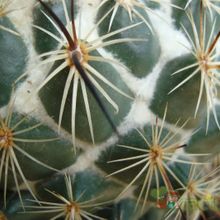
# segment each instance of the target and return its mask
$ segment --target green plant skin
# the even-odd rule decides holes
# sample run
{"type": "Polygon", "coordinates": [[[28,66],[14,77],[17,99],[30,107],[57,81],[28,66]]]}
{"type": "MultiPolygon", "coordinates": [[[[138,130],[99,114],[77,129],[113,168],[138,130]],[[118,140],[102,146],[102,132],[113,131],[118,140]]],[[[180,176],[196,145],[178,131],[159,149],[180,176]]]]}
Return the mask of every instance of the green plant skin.
{"type": "MultiPolygon", "coordinates": [[[[1,80],[0,85],[0,107],[1,107],[7,104],[10,98],[13,84],[14,82],[25,70],[27,59],[28,54],[27,53],[27,49],[21,36],[15,35],[3,30],[1,30],[0,35],[0,39],[1,43],[0,48],[1,53],[0,62],[0,76],[1,80]],[[10,59],[7,58],[10,57],[10,59]]],[[[0,25],[6,27],[10,29],[15,30],[15,28],[11,21],[6,17],[0,17],[0,25]]]]}

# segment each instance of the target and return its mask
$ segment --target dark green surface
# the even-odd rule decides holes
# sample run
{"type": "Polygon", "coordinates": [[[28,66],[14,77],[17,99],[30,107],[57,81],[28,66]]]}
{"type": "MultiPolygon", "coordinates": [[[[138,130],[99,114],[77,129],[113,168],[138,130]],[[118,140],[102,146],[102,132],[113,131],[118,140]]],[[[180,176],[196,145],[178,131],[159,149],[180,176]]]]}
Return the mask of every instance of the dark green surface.
{"type": "MultiPolygon", "coordinates": [[[[172,19],[173,17],[174,24],[177,29],[181,29],[184,33],[182,26],[184,26],[187,31],[192,38],[193,39],[195,39],[193,33],[192,25],[189,20],[187,14],[188,12],[188,14],[192,13],[192,15],[198,34],[200,31],[200,14],[201,16],[200,9],[200,0],[192,0],[190,4],[186,10],[185,8],[186,4],[189,0],[172,0],[172,3],[183,9],[184,10],[177,10],[173,7],[172,14],[172,19]]],[[[206,42],[208,42],[209,35],[210,35],[213,23],[215,19],[219,20],[219,16],[212,10],[213,16],[212,18],[209,11],[205,9],[206,19],[206,26],[203,26],[206,36],[206,42]]],[[[216,28],[215,32],[220,30],[219,29],[217,25],[216,28]]]]}
{"type": "MultiPolygon", "coordinates": [[[[51,51],[57,49],[59,43],[50,36],[42,31],[34,27],[33,28],[35,49],[36,49],[39,54],[51,51]]],[[[56,29],[48,19],[42,12],[42,11],[46,13],[47,14],[44,8],[38,3],[35,7],[33,13],[33,24],[41,27],[51,32],[62,39],[63,39],[60,35],[58,31],[56,29]]],[[[66,27],[66,21],[63,6],[61,1],[51,1],[46,3],[59,18],[63,23],[66,27]]],[[[69,16],[70,18],[70,5],[71,1],[67,0],[65,0],[65,1],[67,5],[69,16]]],[[[77,13],[77,7],[76,2],[78,1],[75,1],[75,12],[74,16],[76,17],[77,13]]]]}
{"type": "MultiPolygon", "coordinates": [[[[2,211],[0,206],[0,213],[1,211],[7,216],[7,220],[46,220],[50,219],[51,216],[48,214],[43,214],[43,215],[35,213],[24,213],[24,211],[22,207],[19,199],[16,193],[11,192],[9,197],[7,201],[7,205],[6,209],[2,207],[2,211]]],[[[30,192],[25,191],[21,191],[24,204],[24,206],[36,205],[32,203],[33,202],[27,201],[34,198],[28,193],[30,192]]],[[[1,197],[1,192],[0,195],[1,197]]]]}
{"type": "MultiPolygon", "coordinates": [[[[73,151],[72,143],[64,139],[60,138],[56,140],[50,141],[41,142],[37,142],[37,140],[47,139],[58,138],[57,133],[52,130],[47,126],[42,125],[32,130],[21,134],[16,135],[15,138],[20,138],[25,139],[36,140],[35,142],[31,143],[14,141],[14,143],[26,152],[32,156],[36,159],[54,168],[58,169],[62,169],[74,163],[78,155],[75,155],[73,151]]],[[[17,159],[24,174],[26,178],[31,180],[35,180],[46,177],[55,172],[38,164],[25,156],[21,153],[14,149],[17,159]]],[[[15,130],[14,132],[29,128],[39,123],[38,121],[28,116],[15,130]]],[[[24,118],[25,116],[15,113],[14,112],[11,123],[11,127],[24,118]]]]}
{"type": "MultiPolygon", "coordinates": [[[[32,199],[30,194],[26,191],[22,191],[22,194],[25,200],[24,204],[25,204],[26,208],[25,213],[20,206],[19,200],[16,194],[11,193],[9,199],[7,203],[8,207],[7,209],[2,208],[1,210],[0,208],[0,213],[2,212],[3,213],[7,216],[8,220],[47,220],[51,218],[57,214],[53,214],[45,213],[41,214],[33,213],[34,209],[29,208],[26,206],[38,206],[38,205],[29,201],[28,200],[28,199],[32,199]]],[[[93,209],[94,210],[89,210],[95,215],[104,218],[108,220],[114,220],[118,219],[123,220],[135,220],[139,219],[140,213],[137,208],[136,213],[134,210],[136,203],[135,199],[127,198],[116,203],[108,205],[98,206],[93,209]]],[[[59,218],[60,220],[65,218],[59,218]]],[[[58,183],[57,179],[55,182],[58,183]]],[[[89,204],[95,204],[93,203],[95,202],[91,203],[89,204]]],[[[55,202],[55,200],[52,201],[55,202]]]]}
{"type": "MultiPolygon", "coordinates": [[[[193,153],[210,153],[210,157],[212,154],[213,156],[219,153],[220,153],[220,132],[213,115],[211,112],[210,117],[210,121],[208,129],[208,132],[206,128],[207,122],[206,118],[205,117],[199,126],[199,128],[197,131],[191,138],[189,141],[188,145],[186,148],[186,152],[193,153]]],[[[218,120],[219,122],[220,118],[220,106],[215,106],[217,114],[218,120]]]]}
{"type": "Polygon", "coordinates": [[[163,220],[165,219],[165,215],[167,211],[170,211],[167,209],[162,209],[151,207],[153,208],[150,208],[142,218],[139,219],[142,220],[163,220]]]}
{"type": "MultiPolygon", "coordinates": [[[[109,163],[110,161],[120,159],[137,156],[141,155],[146,154],[146,153],[120,147],[117,145],[123,145],[130,146],[134,147],[138,149],[145,149],[149,150],[149,146],[146,144],[144,140],[136,130],[133,130],[130,132],[120,140],[117,144],[110,147],[106,150],[102,151],[96,164],[98,166],[108,174],[110,174],[137,162],[143,159],[145,158],[143,158],[134,160],[118,162],[109,163]]],[[[137,166],[129,169],[123,172],[114,175],[112,176],[124,182],[129,183],[130,183],[145,165],[148,162],[146,162],[139,165],[137,166]]],[[[151,144],[152,137],[151,126],[147,125],[142,132],[147,139],[150,143],[151,144]]],[[[146,171],[139,178],[133,185],[137,185],[138,186],[142,184],[145,178],[146,171]]],[[[163,129],[163,131],[161,135],[161,140],[164,138],[169,131],[167,129],[163,129]]],[[[175,143],[175,141],[179,139],[178,135],[172,140],[168,143],[175,143]]],[[[155,182],[153,177],[153,184],[155,182]]],[[[165,146],[165,147],[169,146],[169,144],[165,146]]]]}
{"type": "Polygon", "coordinates": [[[97,209],[97,211],[95,213],[96,215],[101,217],[107,220],[138,220],[141,214],[138,209],[135,211],[134,211],[136,203],[136,202],[134,199],[130,198],[126,198],[114,203],[113,203],[108,206],[104,206],[102,209],[97,209]]]}
{"type": "MultiPolygon", "coordinates": [[[[59,117],[60,106],[62,98],[64,88],[67,77],[69,71],[69,67],[67,67],[49,82],[46,86],[42,88],[39,95],[41,100],[49,115],[58,123],[59,117]]],[[[111,104],[108,103],[108,102],[101,93],[97,91],[100,98],[108,112],[115,125],[119,125],[127,114],[130,109],[131,103],[131,99],[124,96],[115,91],[94,76],[93,76],[96,80],[107,93],[118,105],[119,109],[119,113],[117,114],[111,104]]],[[[95,141],[96,143],[104,141],[113,134],[113,130],[99,106],[88,88],[87,89],[88,97],[93,124],[95,141]]],[[[82,140],[87,142],[91,142],[91,138],[87,116],[86,114],[84,101],[81,89],[81,85],[79,84],[77,100],[76,107],[76,118],[75,122],[76,126],[76,137],[82,140]]],[[[113,66],[109,64],[98,62],[88,62],[93,68],[100,72],[100,74],[104,77],[120,90],[129,95],[131,94],[128,88],[125,84],[120,76],[119,72],[113,66]]],[[[71,85],[67,99],[64,112],[62,123],[62,127],[71,133],[71,119],[72,99],[72,95],[73,85],[71,85]]],[[[50,72],[57,67],[61,63],[57,62],[50,72]]],[[[101,56],[96,50],[92,55],[101,56]]]]}
{"type": "MultiPolygon", "coordinates": [[[[23,74],[26,66],[27,58],[27,49],[21,37],[13,34],[7,31],[0,29],[0,84],[0,107],[8,103],[11,93],[13,84],[16,79],[23,74]]],[[[7,17],[0,17],[0,25],[4,26],[5,27],[14,31],[17,31],[14,26],[11,22],[7,17]]]]}
{"type": "MultiPolygon", "coordinates": [[[[110,174],[116,171],[128,166],[139,160],[129,161],[127,161],[110,163],[110,161],[129,157],[138,156],[144,154],[143,152],[139,152],[134,150],[127,149],[119,147],[118,144],[121,144],[130,146],[142,149],[148,149],[148,147],[144,141],[140,136],[136,130],[130,132],[120,140],[117,144],[110,147],[104,151],[102,151],[96,163],[96,165],[106,172],[108,174],[110,174]]],[[[137,166],[126,171],[114,175],[113,177],[117,178],[124,182],[129,183],[134,177],[141,169],[143,167],[143,163],[142,165],[137,166]]],[[[141,181],[137,181],[139,185],[141,181]]]]}
{"type": "Polygon", "coordinates": [[[171,76],[171,74],[182,68],[186,67],[196,62],[195,58],[191,55],[186,55],[181,57],[176,58],[167,63],[162,70],[160,77],[158,79],[154,96],[150,105],[150,109],[161,118],[163,117],[164,109],[167,104],[169,110],[167,113],[166,121],[172,124],[176,124],[176,123],[180,118],[180,121],[177,126],[180,126],[189,119],[191,120],[183,127],[187,129],[194,128],[199,125],[200,121],[204,116],[206,108],[206,99],[205,88],[204,91],[196,118],[194,118],[194,115],[199,95],[200,85],[200,80],[201,76],[199,71],[196,75],[183,85],[170,94],[168,93],[191,74],[196,68],[191,68],[178,73],[175,75],[171,76]]]}
{"type": "MultiPolygon", "coordinates": [[[[190,160],[192,164],[192,162],[194,158],[189,156],[184,156],[181,154],[175,159],[178,159],[186,162],[186,163],[174,162],[174,161],[169,163],[169,168],[175,173],[178,178],[182,183],[184,185],[186,185],[187,184],[190,171],[190,169],[192,165],[190,164],[187,164],[187,162],[190,163],[190,160]]],[[[167,171],[170,180],[174,189],[178,189],[184,187],[182,186],[181,186],[179,182],[176,181],[172,175],[168,172],[167,171]]],[[[200,166],[204,166],[202,165],[198,165],[198,167],[200,166]]]]}
{"type": "MultiPolygon", "coordinates": [[[[97,172],[91,169],[87,169],[81,172],[77,172],[75,176],[71,176],[73,193],[73,198],[79,202],[79,203],[87,201],[92,199],[96,200],[92,203],[106,202],[112,202],[116,197],[122,189],[122,186],[110,179],[107,179],[97,172]]],[[[50,178],[46,179],[41,182],[37,185],[37,190],[41,198],[46,201],[57,201],[52,195],[48,193],[45,189],[50,189],[48,190],[54,191],[68,199],[64,178],[64,175],[57,175],[50,178]]]]}
{"type": "MultiPolygon", "coordinates": [[[[152,25],[145,11],[142,9],[135,7],[135,10],[139,12],[149,23],[153,30],[153,34],[144,22],[141,25],[120,33],[111,37],[106,40],[110,40],[128,38],[139,38],[146,39],[146,42],[129,42],[113,45],[106,47],[106,50],[112,52],[115,57],[123,62],[131,71],[133,75],[139,78],[146,76],[151,72],[153,68],[156,64],[159,58],[160,54],[160,44],[156,33],[153,28],[153,23],[152,25]]],[[[133,14],[133,19],[131,22],[128,13],[124,8],[120,6],[114,19],[110,32],[123,28],[136,23],[143,22],[143,20],[133,14]]],[[[108,33],[109,24],[111,17],[112,13],[110,13],[100,25],[98,28],[99,35],[102,36],[108,33]]],[[[97,21],[103,17],[112,7],[116,3],[113,1],[107,1],[99,10],[97,17],[97,21]]]]}
{"type": "Polygon", "coordinates": [[[109,218],[109,220],[114,220],[118,219],[123,220],[134,220],[138,219],[141,215],[141,213],[139,209],[137,208],[135,212],[136,201],[133,199],[126,198],[128,199],[122,199],[121,201],[114,205],[112,218],[109,218]]]}

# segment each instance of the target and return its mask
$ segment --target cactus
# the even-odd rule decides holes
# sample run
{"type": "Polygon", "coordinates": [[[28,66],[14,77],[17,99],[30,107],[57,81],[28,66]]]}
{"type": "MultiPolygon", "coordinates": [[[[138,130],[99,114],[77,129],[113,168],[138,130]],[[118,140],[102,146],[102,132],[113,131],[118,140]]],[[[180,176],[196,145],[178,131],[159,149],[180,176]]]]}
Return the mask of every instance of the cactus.
{"type": "Polygon", "coordinates": [[[220,1],[207,0],[37,0],[0,0],[0,168],[0,220],[47,220],[63,219],[67,220],[98,219],[142,220],[151,219],[165,220],[176,219],[193,220],[210,218],[219,219],[220,133],[220,91],[219,31],[220,17],[220,1]]]}

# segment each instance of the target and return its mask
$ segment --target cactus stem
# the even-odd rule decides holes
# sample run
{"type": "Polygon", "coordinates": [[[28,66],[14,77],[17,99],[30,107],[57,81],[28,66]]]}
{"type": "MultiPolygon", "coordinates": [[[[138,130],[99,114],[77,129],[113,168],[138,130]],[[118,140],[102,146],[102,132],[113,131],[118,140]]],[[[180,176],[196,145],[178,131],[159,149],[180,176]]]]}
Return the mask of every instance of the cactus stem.
{"type": "MultiPolygon", "coordinates": [[[[119,134],[116,127],[115,126],[110,116],[109,115],[107,110],[105,106],[103,105],[101,100],[93,85],[95,85],[95,86],[109,102],[113,105],[115,103],[110,101],[112,100],[102,88],[91,75],[87,74],[84,69],[81,65],[76,55],[77,54],[73,55],[73,60],[77,70],[80,74],[80,75],[90,91],[93,95],[102,111],[109,123],[115,133],[119,136],[119,134]],[[109,98],[111,99],[108,99],[109,98]]],[[[117,108],[117,103],[116,106],[117,108]]]]}
{"type": "MultiPolygon", "coordinates": [[[[217,193],[220,189],[219,184],[219,175],[220,168],[219,166],[212,170],[211,171],[209,167],[208,169],[210,170],[203,171],[205,170],[200,168],[202,167],[197,167],[194,165],[192,165],[190,171],[188,179],[187,184],[184,188],[178,189],[180,190],[184,190],[184,192],[181,196],[178,201],[178,206],[185,212],[186,212],[187,219],[190,219],[191,210],[196,211],[197,209],[200,213],[204,215],[203,211],[204,211],[203,207],[208,206],[210,206],[210,209],[214,211],[218,211],[217,207],[213,207],[218,204],[214,204],[216,199],[217,193]]],[[[172,219],[173,219],[175,214],[176,219],[181,219],[179,215],[180,215],[180,211],[177,209],[170,209],[166,215],[165,220],[172,219]]]]}
{"type": "MultiPolygon", "coordinates": [[[[128,12],[130,20],[131,22],[133,19],[133,14],[141,19],[146,25],[150,30],[153,33],[152,27],[151,26],[147,20],[135,9],[135,7],[140,8],[141,8],[147,11],[151,11],[152,13],[152,10],[146,6],[141,2],[138,0],[115,0],[115,4],[113,8],[113,10],[109,24],[108,31],[109,33],[111,29],[113,24],[114,19],[117,13],[119,7],[122,7],[128,12]]],[[[106,3],[110,0],[104,0],[100,3],[99,7],[100,7],[106,3]]]]}
{"type": "MultiPolygon", "coordinates": [[[[161,137],[163,130],[164,123],[166,116],[167,111],[167,107],[166,107],[160,129],[158,120],[156,117],[156,125],[152,124],[152,141],[150,142],[144,135],[141,131],[137,130],[141,138],[143,138],[146,143],[146,149],[135,147],[123,145],[117,145],[119,147],[142,153],[140,155],[124,158],[113,160],[107,163],[126,162],[133,162],[127,166],[108,175],[107,177],[115,175],[141,165],[143,166],[137,175],[133,179],[118,196],[119,199],[141,176],[145,176],[144,182],[142,186],[141,191],[138,196],[136,208],[144,195],[142,210],[143,211],[148,198],[149,190],[152,183],[153,177],[156,180],[157,190],[159,190],[159,174],[161,175],[164,183],[169,193],[174,190],[168,176],[169,173],[182,187],[186,187],[183,183],[169,167],[166,162],[175,162],[177,163],[201,165],[202,163],[180,159],[173,158],[174,153],[180,148],[184,147],[186,145],[179,145],[179,143],[174,141],[174,139],[177,134],[177,132],[173,134],[170,132],[162,138],[161,137]]],[[[200,154],[196,156],[206,156],[205,154],[200,154]]],[[[185,122],[181,127],[185,126],[185,122]]],[[[188,155],[190,156],[194,156],[196,155],[188,155]]],[[[157,198],[159,200],[159,194],[157,198]]]]}
{"type": "Polygon", "coordinates": [[[48,169],[58,172],[58,170],[51,167],[38,160],[25,151],[21,148],[20,148],[18,143],[21,142],[31,143],[32,142],[44,142],[57,140],[57,138],[49,139],[39,139],[41,140],[25,139],[17,137],[15,136],[26,133],[30,131],[39,127],[41,123],[35,125],[18,131],[19,124],[20,125],[28,118],[26,117],[23,118],[14,125],[13,126],[11,122],[13,115],[13,109],[14,97],[10,102],[8,106],[8,111],[4,120],[0,114],[0,150],[1,154],[0,171],[0,183],[3,177],[4,179],[4,204],[6,207],[6,200],[7,194],[6,196],[8,176],[8,171],[11,169],[14,179],[19,197],[19,198],[24,209],[22,198],[20,191],[17,175],[18,173],[25,184],[27,188],[30,192],[34,199],[38,200],[37,199],[28,182],[26,178],[23,173],[16,155],[16,151],[22,154],[26,157],[38,164],[48,169]]]}
{"type": "MultiPolygon", "coordinates": [[[[113,11],[110,20],[108,30],[109,33],[113,25],[114,19],[116,16],[117,12],[119,8],[120,7],[124,8],[127,12],[129,16],[131,22],[133,21],[133,17],[137,17],[140,18],[151,32],[152,34],[154,33],[152,28],[151,25],[137,9],[139,8],[142,9],[148,13],[155,14],[158,16],[152,9],[139,0],[113,0],[115,1],[115,5],[113,7],[113,11]]],[[[152,2],[160,4],[167,4],[175,8],[182,9],[174,4],[161,0],[150,0],[150,2],[152,2]]],[[[109,0],[102,0],[99,6],[100,7],[101,7],[107,2],[109,2],[109,0]]]]}
{"type": "Polygon", "coordinates": [[[192,28],[194,35],[194,39],[191,38],[187,30],[183,26],[183,29],[192,45],[192,50],[190,51],[192,55],[196,58],[196,62],[190,65],[176,71],[172,75],[178,74],[186,70],[195,67],[197,68],[181,82],[170,91],[169,94],[173,92],[186,83],[197,74],[201,74],[200,88],[197,102],[195,110],[194,117],[198,116],[197,115],[202,98],[204,91],[206,95],[207,105],[207,119],[206,132],[208,131],[210,116],[210,110],[211,108],[217,125],[220,130],[220,127],[217,116],[214,104],[214,100],[216,96],[217,86],[220,86],[220,81],[218,75],[217,75],[219,70],[220,62],[216,60],[217,55],[216,50],[216,46],[220,36],[219,32],[216,37],[213,38],[216,21],[215,21],[209,36],[207,44],[204,35],[206,32],[206,28],[204,25],[204,11],[203,5],[201,3],[200,14],[200,30],[198,34],[198,32],[193,18],[191,13],[188,15],[192,28]]]}
{"type": "MultiPolygon", "coordinates": [[[[93,199],[86,201],[80,202],[81,196],[75,200],[73,196],[73,192],[71,178],[69,175],[65,175],[65,184],[67,192],[67,198],[66,198],[58,193],[51,191],[47,189],[45,190],[48,192],[57,199],[60,200],[60,203],[56,203],[43,201],[39,201],[42,206],[26,206],[25,208],[31,209],[34,211],[26,211],[26,213],[55,213],[59,213],[52,218],[49,219],[56,219],[60,217],[65,217],[66,220],[74,220],[81,219],[82,217],[86,219],[93,219],[104,220],[104,219],[89,212],[85,210],[87,209],[96,208],[105,204],[107,204],[107,202],[101,203],[96,203],[94,202],[98,199],[93,199]]],[[[35,203],[37,202],[33,200],[32,200],[29,200],[35,203]]]]}
{"type": "Polygon", "coordinates": [[[119,145],[119,147],[125,148],[136,151],[143,152],[143,154],[136,156],[109,161],[110,163],[137,160],[139,161],[135,162],[130,165],[119,170],[114,172],[107,176],[111,176],[128,170],[139,165],[144,164],[143,168],[141,170],[128,185],[120,194],[118,197],[120,197],[146,172],[146,174],[142,189],[138,197],[137,203],[138,205],[144,193],[144,195],[144,203],[142,207],[142,212],[148,197],[149,191],[153,176],[155,175],[157,184],[159,186],[158,174],[158,170],[162,176],[165,182],[166,186],[170,188],[170,184],[172,184],[168,181],[168,178],[164,169],[164,165],[161,161],[164,159],[162,154],[166,152],[166,148],[161,147],[159,144],[158,136],[160,136],[162,131],[161,128],[158,134],[158,128],[157,124],[152,133],[152,143],[150,146],[149,142],[150,143],[139,130],[138,133],[142,135],[140,135],[145,141],[149,149],[145,149],[128,146],[123,145],[119,145]]]}
{"type": "MultiPolygon", "coordinates": [[[[85,105],[92,141],[95,142],[92,121],[86,89],[87,88],[95,92],[92,92],[102,111],[105,109],[94,89],[95,87],[113,107],[117,113],[119,110],[118,106],[95,79],[96,77],[120,94],[131,99],[133,98],[126,94],[115,86],[98,71],[89,64],[89,61],[105,62],[110,64],[113,63],[117,63],[114,59],[110,59],[97,56],[92,56],[90,53],[100,48],[125,42],[138,41],[146,41],[146,39],[136,39],[130,38],[111,40],[103,42],[102,41],[112,36],[140,25],[142,22],[114,31],[91,41],[88,40],[95,28],[92,28],[88,33],[84,39],[77,39],[77,35],[74,23],[74,16],[71,14],[72,21],[69,19],[65,2],[63,0],[63,5],[66,17],[67,27],[72,27],[73,31],[73,39],[69,40],[70,32],[71,32],[68,28],[64,30],[64,26],[56,15],[43,3],[44,8],[51,17],[51,18],[43,12],[46,17],[57,30],[60,33],[61,37],[57,37],[52,33],[45,29],[35,25],[34,27],[47,34],[60,43],[66,50],[63,49],[45,53],[40,55],[39,58],[50,56],[39,64],[42,65],[63,59],[65,61],[59,66],[48,76],[45,79],[35,92],[38,92],[52,79],[63,70],[67,67],[69,68],[69,73],[66,81],[60,108],[59,116],[58,131],[60,131],[64,109],[69,91],[72,82],[74,83],[72,101],[72,114],[71,125],[74,150],[76,150],[75,127],[75,120],[77,92],[79,87],[78,83],[79,81],[82,88],[85,105]],[[79,63],[76,66],[76,61],[72,59],[76,56],[79,63]],[[85,74],[79,71],[79,64],[81,66],[80,70],[84,70],[85,74]],[[72,40],[75,44],[74,48],[72,45],[72,40]]],[[[110,9],[106,15],[102,17],[95,26],[96,28],[102,22],[111,11],[110,9]]],[[[113,123],[106,110],[105,113],[106,117],[112,127],[113,127],[113,123]]],[[[73,8],[73,0],[71,3],[73,8]]],[[[113,130],[116,131],[115,126],[113,130]]]]}

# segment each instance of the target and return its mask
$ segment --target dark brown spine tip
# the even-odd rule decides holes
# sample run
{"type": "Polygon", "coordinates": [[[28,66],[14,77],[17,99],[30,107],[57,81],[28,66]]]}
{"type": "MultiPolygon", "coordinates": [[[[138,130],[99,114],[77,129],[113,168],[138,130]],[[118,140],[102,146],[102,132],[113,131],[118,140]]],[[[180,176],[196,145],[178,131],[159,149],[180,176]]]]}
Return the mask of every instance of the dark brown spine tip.
{"type": "Polygon", "coordinates": [[[208,54],[212,53],[213,49],[214,50],[217,43],[220,37],[220,31],[219,31],[214,40],[209,48],[208,53],[208,54]]]}
{"type": "Polygon", "coordinates": [[[177,148],[183,148],[187,147],[187,144],[182,144],[184,145],[181,145],[177,148]]]}
{"type": "Polygon", "coordinates": [[[108,112],[99,96],[94,86],[91,81],[88,77],[82,66],[79,61],[76,53],[73,53],[72,56],[72,60],[77,70],[84,81],[86,85],[92,94],[99,106],[106,118],[113,130],[119,138],[120,136],[120,135],[117,129],[108,112]]]}
{"type": "Polygon", "coordinates": [[[183,220],[187,220],[187,219],[183,211],[179,205],[178,206],[177,208],[179,209],[179,210],[182,216],[183,220]]]}
{"type": "Polygon", "coordinates": [[[54,12],[41,0],[37,0],[44,8],[49,16],[54,20],[59,27],[62,32],[66,38],[69,44],[70,50],[72,50],[76,49],[77,46],[71,37],[65,26],[54,12]]]}
{"type": "Polygon", "coordinates": [[[73,38],[76,45],[78,39],[77,38],[76,27],[75,26],[74,11],[74,0],[71,0],[71,20],[72,24],[73,38]]]}

